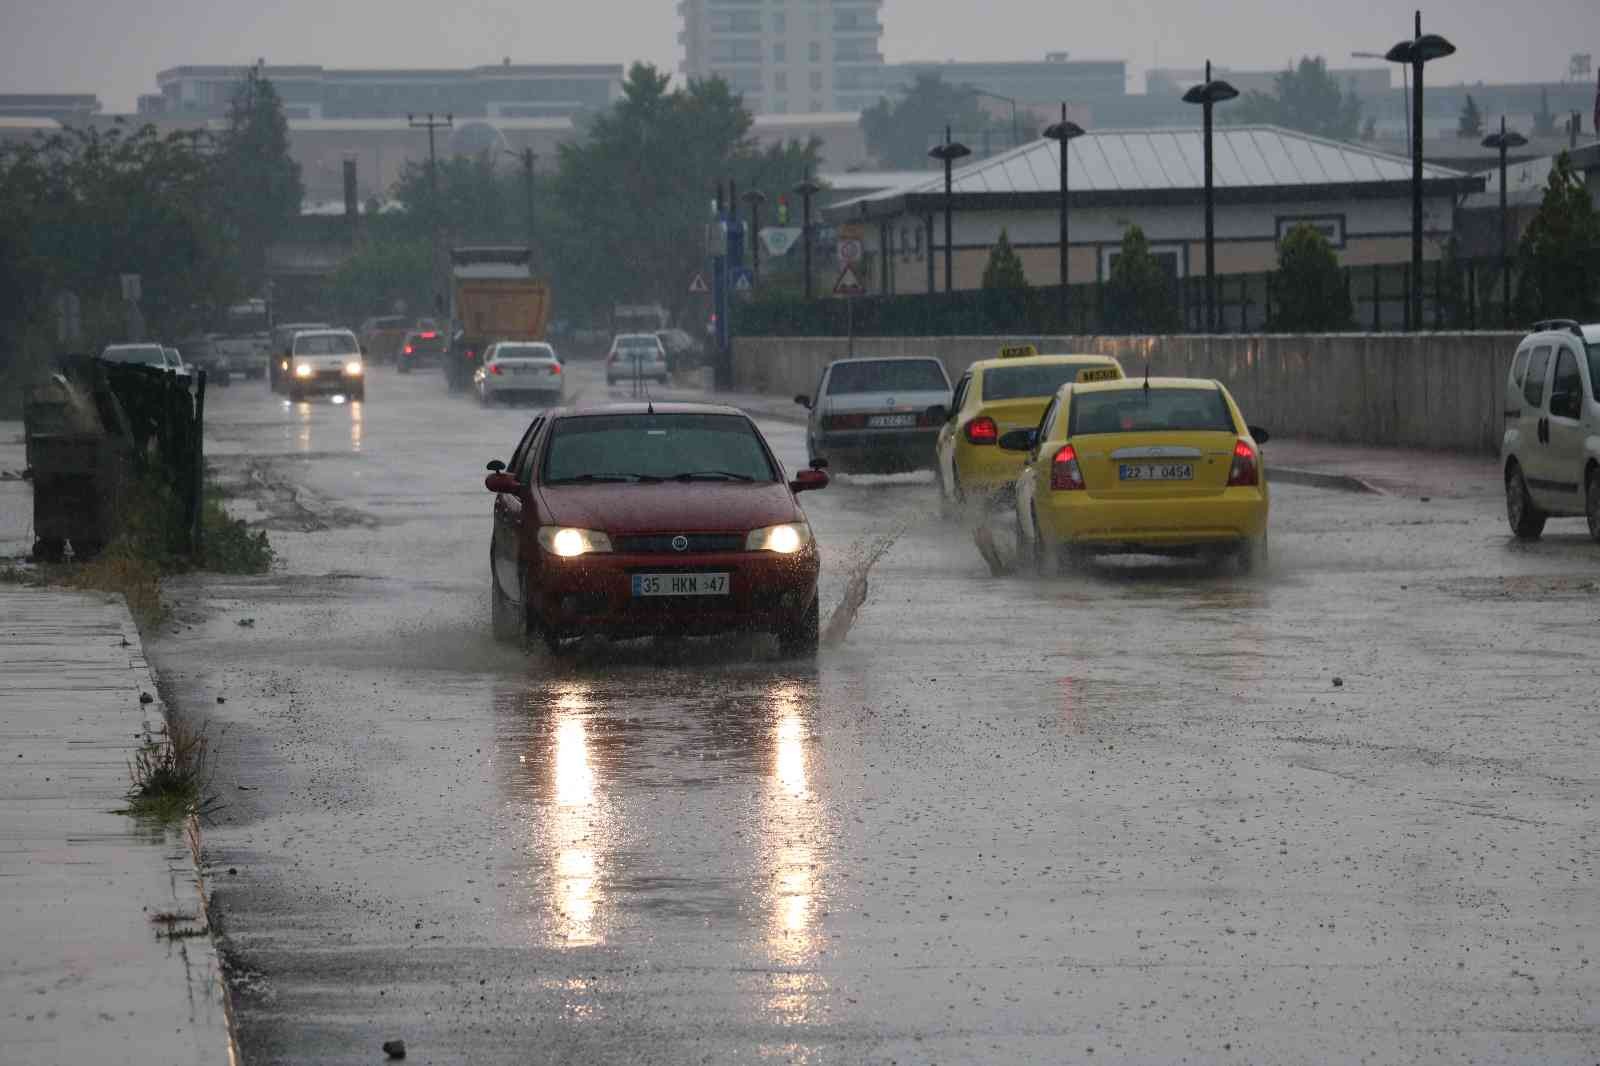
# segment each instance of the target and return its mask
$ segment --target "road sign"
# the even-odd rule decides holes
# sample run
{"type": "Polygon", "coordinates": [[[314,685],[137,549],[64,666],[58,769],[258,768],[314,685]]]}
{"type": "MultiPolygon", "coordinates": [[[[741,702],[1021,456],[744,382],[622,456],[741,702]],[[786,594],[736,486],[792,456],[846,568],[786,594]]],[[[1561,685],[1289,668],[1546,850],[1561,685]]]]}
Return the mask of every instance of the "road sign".
{"type": "Polygon", "coordinates": [[[839,239],[844,240],[851,240],[860,241],[864,239],[865,233],[865,228],[861,223],[853,222],[847,222],[839,225],[839,239]]]}
{"type": "Polygon", "coordinates": [[[740,293],[750,293],[754,287],[753,273],[749,269],[739,268],[732,272],[731,278],[734,291],[740,293]]]}
{"type": "Polygon", "coordinates": [[[705,295],[710,293],[710,288],[703,274],[701,273],[696,273],[690,283],[688,290],[690,294],[697,295],[705,295]]]}
{"type": "Polygon", "coordinates": [[[833,289],[834,296],[859,296],[865,294],[865,288],[856,274],[853,266],[847,264],[844,268],[833,289]]]}
{"type": "Polygon", "coordinates": [[[852,266],[860,261],[864,254],[864,247],[861,239],[849,238],[841,238],[837,246],[837,255],[841,267],[852,266]]]}
{"type": "Polygon", "coordinates": [[[763,246],[771,257],[776,258],[786,255],[799,241],[803,231],[798,227],[768,227],[761,230],[760,234],[763,246]]]}

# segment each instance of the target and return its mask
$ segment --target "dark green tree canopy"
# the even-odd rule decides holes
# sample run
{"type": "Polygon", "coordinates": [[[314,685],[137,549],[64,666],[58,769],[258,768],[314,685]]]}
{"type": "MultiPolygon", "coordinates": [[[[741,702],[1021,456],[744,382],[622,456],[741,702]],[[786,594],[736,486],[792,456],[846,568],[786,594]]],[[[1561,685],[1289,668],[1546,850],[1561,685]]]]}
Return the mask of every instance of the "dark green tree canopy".
{"type": "Polygon", "coordinates": [[[992,249],[982,277],[982,288],[988,290],[1016,290],[1029,288],[1023,263],[1011,245],[1007,231],[1003,228],[997,241],[992,249]]]}
{"type": "Polygon", "coordinates": [[[1529,319],[1560,317],[1591,321],[1600,316],[1600,261],[1595,250],[1600,247],[1600,219],[1581,176],[1574,168],[1568,154],[1564,152],[1555,160],[1538,213],[1523,234],[1519,251],[1520,280],[1519,300],[1522,313],[1529,319]]]}
{"type": "Polygon", "coordinates": [[[1276,300],[1271,329],[1282,332],[1330,332],[1351,329],[1354,317],[1353,308],[1334,249],[1321,232],[1306,223],[1292,227],[1280,244],[1278,268],[1273,289],[1276,300]]]}
{"type": "Polygon", "coordinates": [[[862,113],[860,121],[869,152],[886,168],[908,170],[924,169],[930,165],[928,150],[941,141],[946,127],[952,127],[959,136],[981,135],[984,130],[1009,132],[1009,125],[996,122],[980,105],[977,93],[969,86],[948,84],[937,74],[919,74],[906,94],[897,100],[881,99],[878,104],[862,113]]]}
{"type": "Polygon", "coordinates": [[[1114,332],[1173,333],[1181,327],[1181,316],[1177,305],[1174,280],[1150,251],[1147,238],[1139,226],[1133,224],[1126,231],[1118,254],[1113,262],[1106,294],[1106,323],[1114,332]]]}
{"type": "Polygon", "coordinates": [[[218,142],[214,165],[231,231],[236,240],[246,281],[255,290],[265,278],[266,247],[299,217],[304,193],[299,166],[289,155],[287,122],[279,96],[271,82],[252,69],[236,88],[230,104],[227,125],[218,142]]]}
{"type": "Polygon", "coordinates": [[[1468,139],[1479,139],[1483,136],[1484,122],[1483,114],[1472,95],[1468,93],[1459,116],[1457,133],[1459,138],[1468,139]]]}
{"type": "Polygon", "coordinates": [[[1303,57],[1296,66],[1281,72],[1276,76],[1274,93],[1270,95],[1257,92],[1248,93],[1242,100],[1218,107],[1219,120],[1237,124],[1270,124],[1336,140],[1355,140],[1360,132],[1362,106],[1354,93],[1343,90],[1336,79],[1329,75],[1324,57],[1303,57]]]}

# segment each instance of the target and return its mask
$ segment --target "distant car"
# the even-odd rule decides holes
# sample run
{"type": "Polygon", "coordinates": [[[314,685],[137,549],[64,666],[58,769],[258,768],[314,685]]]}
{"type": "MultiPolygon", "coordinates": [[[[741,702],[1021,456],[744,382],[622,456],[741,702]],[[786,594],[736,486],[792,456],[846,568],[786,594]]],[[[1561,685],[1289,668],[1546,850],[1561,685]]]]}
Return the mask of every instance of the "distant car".
{"type": "Polygon", "coordinates": [[[554,348],[550,344],[539,342],[498,342],[485,349],[483,364],[474,373],[474,387],[480,402],[486,406],[495,402],[527,398],[553,406],[560,405],[564,396],[564,368],[554,348]]]}
{"type": "Polygon", "coordinates": [[[652,380],[664,384],[669,381],[670,375],[665,349],[660,339],[653,333],[618,334],[614,339],[605,364],[607,385],[616,385],[619,381],[652,380]]]}
{"type": "Polygon", "coordinates": [[[699,365],[704,355],[704,345],[682,329],[674,329],[658,330],[655,334],[665,350],[670,370],[675,371],[679,369],[699,365]]]}
{"type": "Polygon", "coordinates": [[[1506,380],[1504,412],[1506,420],[1501,449],[1507,519],[1514,536],[1526,540],[1539,539],[1550,517],[1586,516],[1591,537],[1600,542],[1600,391],[1600,324],[1581,325],[1571,320],[1549,320],[1537,323],[1533,331],[1520,342],[1506,380]]]}
{"type": "Polygon", "coordinates": [[[399,373],[409,373],[419,365],[441,365],[448,351],[448,339],[442,332],[435,329],[412,330],[406,333],[396,356],[396,368],[399,373]]]}
{"type": "Polygon", "coordinates": [[[807,426],[807,448],[810,459],[825,458],[831,471],[902,471],[934,467],[942,411],[950,404],[951,384],[941,361],[933,357],[886,357],[838,360],[825,367],[819,379],[816,396],[798,395],[794,401],[811,411],[807,426]]]}
{"type": "Polygon", "coordinates": [[[153,343],[112,344],[102,350],[100,359],[106,362],[146,366],[170,372],[183,377],[189,376],[176,349],[153,343]]]}
{"type": "Polygon", "coordinates": [[[287,387],[291,401],[298,401],[314,393],[342,394],[353,401],[363,401],[365,393],[365,367],[358,340],[350,330],[330,329],[297,332],[292,339],[287,374],[287,387]]]}
{"type": "Polygon", "coordinates": [[[406,316],[382,316],[367,319],[361,326],[360,339],[363,350],[374,363],[388,362],[396,359],[407,333],[414,328],[421,329],[421,326],[414,326],[412,319],[406,316]]]}
{"type": "Polygon", "coordinates": [[[796,493],[827,486],[826,472],[805,469],[791,482],[752,419],[736,409],[711,405],[658,403],[556,411],[534,418],[507,463],[491,461],[486,486],[496,496],[490,553],[493,620],[497,637],[508,640],[539,636],[554,650],[564,639],[592,634],[620,639],[662,633],[687,635],[750,631],[774,632],[787,656],[814,656],[819,637],[819,554],[796,493]]]}
{"type": "Polygon", "coordinates": [[[225,387],[230,384],[233,372],[230,357],[219,346],[217,339],[210,335],[188,337],[179,341],[177,348],[183,362],[190,367],[206,371],[207,382],[225,387]]]}
{"type": "Polygon", "coordinates": [[[999,439],[999,448],[1025,459],[1014,485],[1021,554],[1031,556],[1042,573],[1102,553],[1234,555],[1247,572],[1266,561],[1269,493],[1261,446],[1269,439],[1266,431],[1249,427],[1226,387],[1211,379],[1149,378],[1067,384],[1048,404],[1036,427],[1010,430],[999,439]]]}
{"type": "Polygon", "coordinates": [[[278,325],[272,330],[268,372],[269,387],[273,392],[280,391],[285,387],[293,340],[296,334],[303,331],[326,330],[333,328],[329,323],[317,322],[291,322],[278,325]]]}
{"type": "Polygon", "coordinates": [[[1076,381],[1115,380],[1124,377],[1119,361],[1102,355],[1039,355],[1030,344],[1003,349],[999,358],[974,362],[959,381],[938,438],[938,472],[942,501],[953,508],[970,500],[984,504],[1008,499],[1021,465],[1020,457],[996,447],[1000,436],[1015,428],[1035,428],[1043,411],[1063,384],[1076,381]]]}

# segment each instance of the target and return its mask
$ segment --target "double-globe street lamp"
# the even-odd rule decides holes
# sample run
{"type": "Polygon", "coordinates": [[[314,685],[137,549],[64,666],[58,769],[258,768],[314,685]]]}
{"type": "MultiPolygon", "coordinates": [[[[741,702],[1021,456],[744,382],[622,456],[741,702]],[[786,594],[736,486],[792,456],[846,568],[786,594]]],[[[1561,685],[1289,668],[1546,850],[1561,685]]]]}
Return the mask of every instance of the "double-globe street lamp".
{"type": "Polygon", "coordinates": [[[1201,105],[1203,112],[1204,195],[1204,226],[1206,281],[1206,312],[1205,333],[1215,333],[1218,328],[1216,313],[1217,298],[1215,268],[1213,136],[1213,112],[1215,105],[1234,99],[1239,95],[1238,90],[1226,81],[1213,79],[1211,75],[1211,63],[1208,59],[1205,66],[1205,82],[1190,88],[1183,96],[1184,102],[1201,105]]]}
{"type": "Polygon", "coordinates": [[[944,203],[945,257],[945,289],[947,293],[953,291],[953,220],[952,207],[953,191],[952,170],[954,162],[971,154],[971,150],[965,145],[951,140],[951,130],[948,125],[945,130],[945,142],[929,150],[929,156],[943,162],[945,191],[944,203]]]}
{"type": "Polygon", "coordinates": [[[1414,38],[1394,44],[1385,57],[1388,61],[1408,65],[1412,73],[1411,107],[1412,161],[1412,244],[1410,290],[1408,297],[1409,316],[1412,330],[1420,329],[1422,324],[1423,151],[1423,131],[1424,67],[1427,62],[1455,54],[1455,46],[1440,35],[1422,33],[1420,10],[1415,13],[1414,38]]]}
{"type": "Polygon", "coordinates": [[[1517,131],[1507,131],[1505,118],[1502,114],[1499,132],[1483,139],[1482,146],[1498,150],[1499,174],[1500,267],[1501,272],[1503,305],[1502,310],[1504,323],[1507,328],[1511,327],[1511,281],[1509,253],[1508,178],[1508,150],[1525,146],[1528,140],[1517,131]]]}
{"type": "Polygon", "coordinates": [[[1069,317],[1070,307],[1069,282],[1069,142],[1084,135],[1086,130],[1067,119],[1067,106],[1064,101],[1061,106],[1061,121],[1045,128],[1044,137],[1058,142],[1060,183],[1059,216],[1059,273],[1060,287],[1059,306],[1060,328],[1064,331],[1070,331],[1069,317]]]}

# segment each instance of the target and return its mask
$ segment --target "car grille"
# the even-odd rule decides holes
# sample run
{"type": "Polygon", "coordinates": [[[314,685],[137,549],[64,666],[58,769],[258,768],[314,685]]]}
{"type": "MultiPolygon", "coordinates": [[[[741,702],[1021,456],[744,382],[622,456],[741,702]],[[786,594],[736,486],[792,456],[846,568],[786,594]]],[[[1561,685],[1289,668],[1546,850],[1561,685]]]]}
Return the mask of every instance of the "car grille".
{"type": "Polygon", "coordinates": [[[676,555],[735,552],[744,550],[746,537],[742,534],[684,534],[688,546],[681,550],[674,547],[673,542],[677,535],[672,534],[620,536],[614,542],[615,551],[626,554],[653,554],[676,555]]]}

